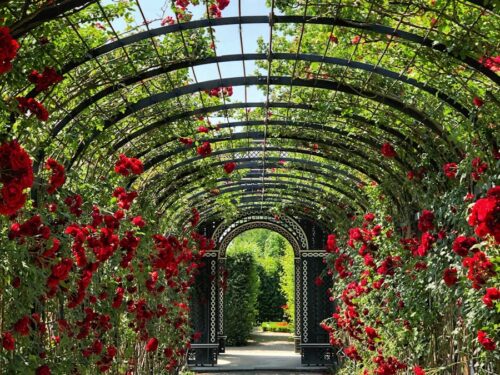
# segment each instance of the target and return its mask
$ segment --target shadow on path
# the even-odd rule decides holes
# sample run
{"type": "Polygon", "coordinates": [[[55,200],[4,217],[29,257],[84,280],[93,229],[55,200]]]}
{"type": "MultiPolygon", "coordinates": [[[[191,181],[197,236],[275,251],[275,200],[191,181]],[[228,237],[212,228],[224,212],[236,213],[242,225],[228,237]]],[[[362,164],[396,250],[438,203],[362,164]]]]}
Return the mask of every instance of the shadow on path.
{"type": "Polygon", "coordinates": [[[268,375],[273,374],[277,374],[281,375],[289,373],[298,374],[302,373],[310,375],[313,374],[326,374],[323,368],[309,367],[302,367],[300,354],[294,352],[294,347],[293,336],[288,333],[263,332],[255,331],[252,335],[247,346],[237,347],[226,347],[226,353],[219,355],[217,366],[211,367],[196,367],[191,369],[198,373],[212,373],[216,372],[220,374],[263,374],[268,375]]]}

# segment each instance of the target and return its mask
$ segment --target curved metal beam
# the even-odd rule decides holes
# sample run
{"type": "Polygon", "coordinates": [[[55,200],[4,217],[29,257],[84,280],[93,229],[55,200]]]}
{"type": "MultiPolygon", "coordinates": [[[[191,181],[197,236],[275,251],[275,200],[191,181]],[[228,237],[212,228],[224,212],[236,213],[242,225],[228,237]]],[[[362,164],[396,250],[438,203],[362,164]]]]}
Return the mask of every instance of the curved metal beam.
{"type": "MultiPolygon", "coordinates": [[[[115,144],[112,148],[113,151],[116,151],[132,140],[149,132],[175,121],[184,119],[199,115],[204,115],[215,112],[224,111],[231,109],[256,108],[266,108],[266,102],[253,102],[249,103],[228,103],[228,104],[202,108],[192,111],[185,112],[168,118],[165,118],[140,129],[126,136],[115,144]]],[[[409,143],[413,148],[420,149],[420,144],[414,141],[393,128],[358,115],[346,114],[338,110],[330,110],[329,113],[340,117],[353,120],[362,124],[375,127],[396,137],[409,143]]],[[[279,103],[269,102],[269,108],[287,108],[315,111],[318,110],[310,105],[306,105],[290,103],[279,103]]],[[[269,125],[278,122],[275,120],[268,120],[269,125]]],[[[227,128],[228,124],[220,124],[221,128],[227,128]]],[[[252,124],[252,121],[247,122],[242,122],[242,127],[248,123],[252,124]]]]}
{"type": "MultiPolygon", "coordinates": [[[[266,183],[277,181],[281,183],[289,183],[291,181],[309,182],[313,185],[318,185],[322,187],[327,188],[349,199],[357,202],[360,206],[365,207],[366,201],[359,198],[338,188],[338,186],[330,184],[321,180],[307,177],[288,174],[271,173],[267,173],[263,178],[262,173],[256,172],[252,173],[248,173],[240,179],[236,180],[236,182],[258,183],[262,182],[266,183]]],[[[196,191],[202,190],[201,193],[209,193],[207,190],[199,186],[194,186],[183,192],[183,197],[188,194],[194,193],[196,191]]],[[[218,187],[223,186],[230,186],[225,183],[232,181],[228,178],[221,178],[216,180],[217,185],[218,183],[225,185],[218,185],[218,187]]],[[[168,194],[164,194],[156,201],[161,204],[171,196],[165,196],[168,194]]],[[[191,185],[196,181],[191,181],[176,188],[176,192],[183,188],[191,185]]],[[[176,196],[174,199],[178,199],[176,196]]]]}
{"type": "MultiPolygon", "coordinates": [[[[196,182],[198,176],[206,170],[207,166],[199,166],[191,170],[184,172],[177,176],[174,182],[171,182],[158,201],[162,202],[167,199],[167,196],[171,194],[173,189],[174,190],[178,191],[191,184],[196,182]]],[[[293,170],[301,172],[309,173],[315,176],[320,176],[326,179],[331,179],[332,176],[320,170],[309,169],[307,163],[304,166],[300,167],[296,165],[292,166],[293,170]]],[[[238,163],[238,169],[261,169],[262,167],[261,159],[258,159],[259,162],[246,161],[245,159],[241,159],[238,163]]],[[[352,184],[348,186],[354,195],[352,195],[345,190],[337,186],[336,188],[339,193],[357,201],[366,202],[363,197],[358,194],[359,192],[355,190],[352,190],[352,184]]],[[[277,162],[273,164],[267,164],[268,168],[284,169],[285,167],[277,162]]],[[[225,163],[220,161],[211,164],[207,167],[212,168],[220,166],[225,163]]],[[[261,177],[262,177],[262,172],[253,172],[261,177]]],[[[273,173],[266,173],[266,176],[273,176],[273,173]]],[[[358,183],[361,181],[357,180],[352,182],[358,183]]],[[[283,174],[275,174],[280,176],[283,174]]],[[[355,177],[350,176],[351,179],[355,177]]]]}
{"type": "MultiPolygon", "coordinates": [[[[184,95],[195,93],[199,91],[208,90],[218,87],[237,86],[245,86],[262,85],[266,84],[268,78],[254,76],[252,77],[237,77],[214,80],[184,86],[175,89],[169,92],[159,93],[143,99],[126,107],[124,111],[105,121],[102,130],[99,131],[95,130],[85,141],[80,144],[73,157],[67,166],[68,171],[74,163],[90,144],[102,131],[107,129],[121,120],[140,110],[144,109],[158,103],[184,95]]],[[[351,95],[358,96],[389,106],[419,121],[431,129],[439,136],[447,141],[447,143],[451,143],[444,135],[440,126],[424,114],[412,107],[408,106],[397,98],[391,97],[367,90],[350,86],[339,82],[322,80],[305,80],[291,77],[273,76],[269,78],[269,85],[280,85],[315,88],[341,92],[351,95]]]]}
{"type": "MultiPolygon", "coordinates": [[[[214,56],[193,60],[187,60],[148,70],[122,80],[108,87],[94,95],[82,101],[73,109],[60,121],[56,125],[51,134],[53,136],[57,135],[71,120],[91,105],[125,87],[157,76],[178,70],[202,65],[241,61],[260,60],[266,60],[270,57],[264,53],[254,53],[250,54],[238,54],[218,56],[214,56]]],[[[437,97],[449,105],[466,118],[469,118],[470,113],[469,110],[443,92],[431,86],[399,73],[370,64],[344,59],[319,55],[284,53],[273,53],[269,56],[274,60],[316,62],[332,65],[354,68],[406,83],[426,92],[431,95],[437,97]]]]}
{"type": "MultiPolygon", "coordinates": [[[[268,194],[278,193],[279,191],[280,196],[292,196],[296,198],[310,199],[312,201],[325,205],[326,203],[334,205],[338,205],[340,202],[334,199],[334,200],[319,196],[317,193],[315,196],[314,192],[319,192],[325,194],[327,194],[320,189],[309,186],[303,184],[289,185],[274,183],[267,184],[260,184],[249,185],[247,190],[242,190],[245,186],[237,184],[220,189],[220,194],[217,196],[209,196],[206,200],[203,193],[193,195],[190,199],[190,204],[196,206],[202,203],[204,204],[224,195],[231,196],[231,193],[235,193],[248,195],[257,194],[264,197],[268,194]]],[[[329,197],[334,197],[333,195],[329,195],[329,197]]],[[[347,202],[346,206],[350,206],[347,202]]]]}
{"type": "MultiPolygon", "coordinates": [[[[276,162],[287,161],[294,163],[305,164],[320,168],[324,168],[336,174],[343,175],[357,184],[361,181],[345,171],[337,169],[327,164],[315,162],[309,160],[290,158],[281,158],[267,157],[266,161],[276,162]]],[[[172,171],[185,165],[189,165],[194,161],[204,159],[201,157],[197,157],[185,160],[170,167],[161,173],[169,174],[172,171]]],[[[237,159],[233,159],[212,163],[204,166],[205,170],[224,163],[231,160],[236,162],[240,162],[240,160],[251,161],[262,161],[262,157],[250,157],[252,158],[237,159]]],[[[212,152],[212,156],[227,154],[233,154],[240,151],[251,151],[255,150],[254,148],[242,147],[244,148],[230,149],[212,152]]],[[[381,182],[378,177],[366,172],[357,166],[353,166],[348,163],[343,164],[358,171],[373,180],[379,183],[381,182]]],[[[294,149],[277,149],[280,151],[287,151],[306,154],[317,155],[311,152],[302,151],[294,149]]],[[[396,203],[398,201],[392,192],[387,192],[396,203]]],[[[132,178],[128,186],[132,185],[137,178],[132,178]]],[[[267,147],[267,151],[272,151],[272,148],[267,147]]],[[[147,169],[145,165],[145,172],[147,169]]]]}
{"type": "MultiPolygon", "coordinates": [[[[307,143],[316,141],[319,144],[326,145],[336,150],[340,153],[347,152],[369,162],[367,165],[375,165],[383,171],[395,178],[397,178],[391,169],[386,169],[380,160],[375,160],[368,155],[355,148],[344,147],[341,143],[318,140],[312,140],[306,137],[292,136],[270,138],[268,134],[267,142],[272,146],[266,146],[266,151],[273,151],[296,152],[302,151],[307,154],[318,157],[342,163],[354,169],[362,170],[354,165],[341,158],[337,160],[335,156],[328,153],[301,148],[297,144],[297,149],[278,145],[272,144],[272,140],[287,140],[298,141],[307,143]]],[[[265,141],[265,132],[249,132],[247,133],[238,133],[222,138],[213,138],[201,139],[200,142],[208,142],[212,144],[216,144],[220,142],[243,140],[247,139],[257,141],[265,141]]],[[[169,158],[178,156],[187,151],[194,149],[194,145],[179,147],[169,152],[163,153],[151,158],[144,163],[145,170],[164,161],[169,158]]],[[[403,172],[412,168],[399,157],[396,158],[398,162],[403,168],[403,172]]],[[[252,148],[252,150],[260,151],[258,149],[252,148]]]]}
{"type": "MultiPolygon", "coordinates": [[[[309,214],[292,206],[290,206],[285,209],[285,214],[293,216],[298,216],[302,218],[307,218],[312,221],[320,222],[323,227],[324,227],[327,232],[327,228],[331,227],[331,223],[329,224],[323,220],[313,217],[309,214]]],[[[236,206],[239,211],[244,212],[244,210],[257,210],[261,211],[270,215],[269,209],[275,207],[274,204],[264,203],[264,204],[258,200],[258,204],[247,203],[240,205],[236,206]]],[[[200,211],[200,216],[204,218],[203,222],[209,221],[213,218],[220,217],[220,212],[217,212],[213,209],[218,206],[216,204],[205,207],[203,211],[200,211]],[[208,214],[213,213],[212,216],[208,214]]],[[[309,205],[305,202],[300,202],[301,206],[305,207],[312,212],[316,212],[316,208],[309,205]]],[[[320,211],[316,213],[321,214],[320,211]]]]}
{"type": "MultiPolygon", "coordinates": [[[[355,183],[361,182],[356,178],[346,171],[336,168],[328,164],[303,159],[283,157],[278,158],[276,157],[266,157],[266,162],[268,161],[277,163],[282,161],[300,164],[305,164],[319,168],[323,168],[335,174],[341,175],[351,180],[355,183]]],[[[229,154],[233,155],[235,153],[249,151],[257,151],[259,150],[251,147],[242,147],[234,149],[226,149],[212,152],[211,156],[215,156],[229,154]]],[[[184,166],[192,164],[195,160],[196,162],[204,159],[200,156],[188,159],[186,159],[166,169],[162,173],[168,174],[175,170],[184,166]]],[[[258,161],[262,162],[263,158],[261,157],[247,157],[249,158],[230,159],[215,163],[210,163],[208,166],[209,168],[215,165],[221,165],[228,161],[234,161],[238,163],[242,160],[249,161],[258,161]]],[[[357,167],[353,167],[349,164],[343,164],[356,170],[379,183],[381,182],[378,177],[370,175],[357,167]]],[[[313,153],[300,150],[280,148],[274,151],[288,151],[300,154],[313,155],[313,153]]],[[[134,176],[129,183],[129,186],[135,182],[136,178],[134,176]]],[[[151,168],[151,166],[145,167],[144,170],[146,171],[151,168]]],[[[271,148],[266,148],[267,151],[273,151],[271,148]]]]}
{"type": "MultiPolygon", "coordinates": [[[[349,138],[351,133],[335,128],[323,124],[304,122],[277,120],[255,120],[251,121],[242,121],[225,123],[218,126],[220,129],[233,128],[248,126],[279,126],[295,128],[295,127],[316,130],[344,136],[356,144],[358,141],[371,148],[378,151],[380,145],[368,138],[356,135],[356,138],[349,138]]],[[[328,143],[322,139],[307,138],[288,135],[284,137],[271,137],[268,133],[266,138],[279,139],[288,139],[299,140],[307,142],[322,144],[330,146],[333,145],[328,143]]],[[[136,158],[142,158],[150,152],[167,144],[178,140],[177,136],[176,138],[170,138],[151,147],[135,155],[136,158]]],[[[239,134],[258,136],[259,132],[248,132],[242,133],[232,134],[230,140],[245,138],[239,134]]],[[[412,169],[409,165],[397,155],[394,159],[407,168],[412,169]]],[[[410,141],[411,146],[419,149],[413,141],[410,141]]],[[[182,149],[189,149],[195,146],[187,146],[182,149]]],[[[208,139],[203,139],[199,142],[207,141],[211,141],[208,139]]],[[[353,148],[352,152],[357,152],[353,148]]]]}
{"type": "MultiPolygon", "coordinates": [[[[261,203],[263,202],[254,199],[251,204],[247,202],[235,205],[239,212],[245,212],[245,210],[261,211],[262,213],[272,215],[270,209],[275,207],[274,202],[261,203]]],[[[328,223],[323,219],[319,219],[316,217],[312,217],[310,214],[292,206],[285,207],[285,214],[294,216],[298,216],[302,218],[307,218],[312,221],[319,222],[325,229],[328,233],[328,228],[332,228],[332,223],[328,223]]],[[[204,222],[223,217],[222,213],[215,210],[218,204],[212,204],[214,205],[207,206],[199,212],[204,222]]],[[[313,214],[322,215],[324,214],[317,210],[318,208],[302,201],[300,204],[301,208],[305,208],[313,214]]],[[[179,219],[174,219],[186,225],[191,213],[188,213],[183,213],[176,216],[173,215],[169,217],[176,217],[179,219]]],[[[340,220],[340,216],[335,212],[331,217],[333,222],[338,219],[340,220]]],[[[285,203],[288,204],[293,203],[288,201],[285,203]]]]}
{"type": "Polygon", "coordinates": [[[181,31],[220,26],[233,25],[256,24],[280,24],[280,23],[325,25],[349,28],[371,32],[383,35],[390,35],[431,49],[445,54],[453,58],[466,64],[472,68],[480,72],[497,84],[500,84],[500,77],[493,72],[482,65],[474,58],[467,56],[463,57],[459,54],[455,54],[446,45],[434,40],[411,33],[374,23],[367,23],[337,18],[310,16],[286,15],[271,15],[267,16],[255,16],[229,17],[206,19],[199,20],[182,23],[151,29],[128,36],[94,49],[88,52],[83,59],[69,63],[62,70],[64,74],[72,69],[99,56],[110,52],[114,50],[146,39],[181,31]]]}
{"type": "MultiPolygon", "coordinates": [[[[325,194],[328,197],[323,197],[327,201],[333,204],[340,202],[336,199],[332,201],[329,197],[337,197],[333,194],[325,191],[320,188],[313,186],[294,182],[294,183],[289,182],[285,183],[269,181],[256,181],[256,183],[236,183],[228,185],[219,189],[221,193],[216,196],[212,195],[208,192],[199,192],[185,198],[194,206],[214,200],[223,195],[231,192],[256,193],[265,194],[268,188],[271,192],[275,189],[282,190],[288,194],[289,190],[296,192],[298,197],[302,197],[314,200],[321,198],[317,193],[325,194]],[[308,195],[312,193],[312,197],[308,195]]],[[[177,208],[173,207],[171,208],[175,210],[177,208]]],[[[346,203],[347,205],[351,206],[350,204],[346,203]]]]}
{"type": "MultiPolygon", "coordinates": [[[[240,194],[236,193],[229,196],[231,197],[229,198],[234,199],[233,203],[237,206],[246,203],[257,203],[263,206],[267,205],[271,207],[278,203],[292,204],[297,205],[297,201],[296,197],[288,195],[276,195],[278,194],[267,195],[263,201],[261,195],[251,194],[240,194]]],[[[324,206],[315,201],[301,200],[299,204],[311,208],[315,212],[319,214],[324,206]]],[[[337,205],[338,209],[330,210],[329,215],[336,216],[331,212],[338,212],[346,209],[350,206],[343,207],[337,205]]],[[[190,216],[187,212],[185,216],[190,216]]]]}

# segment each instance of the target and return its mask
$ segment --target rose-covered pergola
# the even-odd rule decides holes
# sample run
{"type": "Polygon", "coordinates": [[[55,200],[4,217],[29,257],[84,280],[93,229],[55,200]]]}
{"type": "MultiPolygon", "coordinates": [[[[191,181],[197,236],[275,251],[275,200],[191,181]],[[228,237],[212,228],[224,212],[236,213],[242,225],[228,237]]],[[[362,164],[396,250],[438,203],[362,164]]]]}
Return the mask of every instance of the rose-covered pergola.
{"type": "MultiPolygon", "coordinates": [[[[192,310],[200,310],[191,294],[202,285],[214,283],[216,313],[220,310],[225,245],[219,228],[271,227],[288,235],[287,222],[299,223],[310,246],[296,246],[296,275],[304,274],[303,260],[314,263],[314,275],[297,279],[296,288],[325,301],[320,308],[297,295],[298,315],[311,309],[309,327],[321,329],[316,344],[328,358],[313,355],[315,363],[335,363],[340,373],[392,374],[413,373],[489,374],[498,372],[498,281],[500,226],[498,91],[500,65],[498,4],[494,1],[430,0],[403,2],[334,0],[269,0],[266,6],[245,0],[177,0],[145,4],[139,0],[104,0],[0,1],[0,73],[2,96],[0,111],[0,214],[2,222],[0,262],[0,373],[178,373],[197,350],[217,351],[223,332],[219,316],[213,341],[205,321],[193,322],[192,310]],[[217,40],[231,34],[231,46],[217,40]]],[[[303,340],[304,315],[296,328],[297,346],[309,351],[313,346],[303,340]]]]}

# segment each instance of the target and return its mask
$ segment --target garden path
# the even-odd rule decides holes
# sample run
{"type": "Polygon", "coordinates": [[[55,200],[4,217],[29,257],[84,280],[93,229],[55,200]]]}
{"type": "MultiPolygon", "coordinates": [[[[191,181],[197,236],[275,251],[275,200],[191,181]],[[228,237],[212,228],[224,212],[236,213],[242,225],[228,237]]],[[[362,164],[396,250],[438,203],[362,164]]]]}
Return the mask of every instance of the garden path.
{"type": "Polygon", "coordinates": [[[316,374],[325,374],[324,369],[309,367],[302,367],[300,354],[294,352],[294,346],[293,337],[287,333],[281,333],[254,331],[249,341],[249,345],[240,347],[226,347],[226,353],[219,355],[218,366],[210,367],[193,368],[192,370],[201,374],[217,373],[222,374],[254,375],[263,374],[268,375],[301,374],[301,373],[309,375],[316,374]]]}

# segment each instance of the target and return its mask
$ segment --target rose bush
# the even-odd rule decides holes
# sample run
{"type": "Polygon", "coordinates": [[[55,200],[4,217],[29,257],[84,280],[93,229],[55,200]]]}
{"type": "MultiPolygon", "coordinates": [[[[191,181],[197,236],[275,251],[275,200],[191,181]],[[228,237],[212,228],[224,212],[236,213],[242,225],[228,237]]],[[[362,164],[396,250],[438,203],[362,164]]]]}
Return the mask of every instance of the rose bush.
{"type": "MultiPolygon", "coordinates": [[[[159,227],[147,206],[141,205],[139,215],[134,214],[134,201],[139,198],[136,192],[119,187],[112,191],[112,199],[102,200],[65,190],[65,167],[50,157],[46,164],[51,173],[39,187],[41,197],[31,206],[23,207],[33,181],[32,163],[28,154],[15,140],[1,144],[1,174],[2,192],[14,185],[16,194],[2,194],[2,247],[0,287],[2,294],[0,302],[2,334],[0,357],[2,368],[9,373],[27,373],[31,371],[42,374],[114,372],[174,371],[183,366],[191,335],[188,323],[188,303],[189,289],[198,268],[202,266],[201,257],[211,246],[210,241],[188,229],[179,237],[158,235],[159,227]],[[12,360],[12,356],[30,359],[26,361],[12,360]]],[[[140,161],[120,155],[116,170],[118,174],[142,173],[140,161]]],[[[193,225],[198,220],[197,211],[193,210],[193,225]]]]}
{"type": "MultiPolygon", "coordinates": [[[[498,314],[500,310],[499,295],[499,260],[500,198],[497,187],[482,186],[473,202],[462,198],[467,195],[467,187],[458,183],[438,199],[420,193],[420,199],[427,199],[427,209],[416,213],[413,222],[403,222],[389,216],[390,210],[379,186],[368,186],[364,188],[372,199],[372,209],[367,215],[355,217],[349,232],[329,236],[326,247],[331,254],[327,261],[329,273],[333,278],[332,295],[337,302],[337,312],[322,324],[328,332],[331,344],[343,350],[346,359],[340,373],[352,374],[361,369],[364,374],[396,374],[408,371],[416,374],[435,373],[465,373],[471,365],[477,373],[498,372],[498,314]]],[[[440,176],[428,177],[429,187],[440,176]]],[[[460,166],[465,166],[468,161],[464,160],[460,166]]]]}

